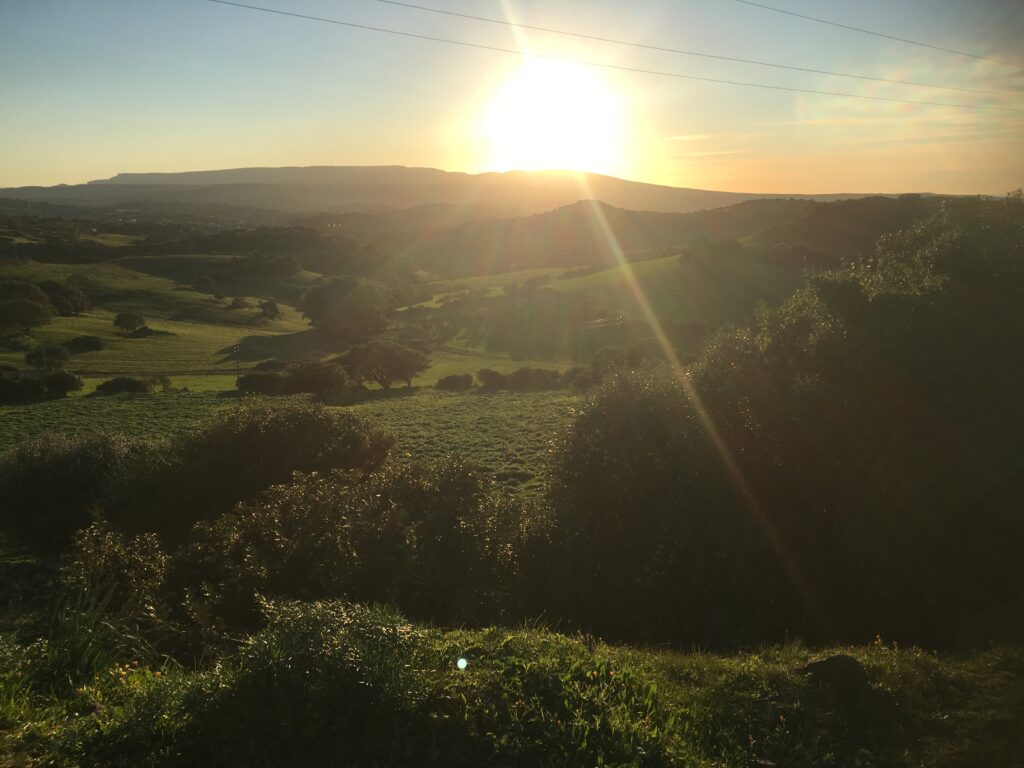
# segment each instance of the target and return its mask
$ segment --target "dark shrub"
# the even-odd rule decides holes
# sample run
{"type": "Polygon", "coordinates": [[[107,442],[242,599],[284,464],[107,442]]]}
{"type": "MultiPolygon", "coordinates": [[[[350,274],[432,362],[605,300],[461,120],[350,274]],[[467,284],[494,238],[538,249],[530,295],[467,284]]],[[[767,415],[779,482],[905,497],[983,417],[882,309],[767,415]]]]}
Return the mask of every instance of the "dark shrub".
{"type": "Polygon", "coordinates": [[[292,393],[312,393],[322,396],[326,396],[343,393],[351,389],[355,384],[343,367],[333,361],[312,361],[289,365],[284,372],[287,390],[292,393]]]}
{"type": "Polygon", "coordinates": [[[280,309],[277,303],[269,299],[259,301],[259,306],[261,313],[265,318],[272,319],[279,317],[280,313],[280,309]]]}
{"type": "Polygon", "coordinates": [[[145,326],[145,320],[138,314],[127,312],[117,314],[113,321],[113,325],[120,330],[130,333],[141,327],[145,326]]]}
{"type": "Polygon", "coordinates": [[[664,370],[613,374],[583,409],[555,453],[550,488],[555,525],[551,538],[554,555],[533,559],[553,563],[553,583],[567,585],[563,603],[552,611],[607,634],[705,644],[757,643],[789,637],[820,641],[864,642],[876,633],[906,642],[936,645],[1018,640],[1024,633],[1020,611],[1024,586],[1018,542],[1024,537],[1018,425],[1024,422],[1024,402],[1017,393],[1024,365],[1010,350],[1024,348],[1019,309],[1024,298],[1024,211],[1017,202],[960,201],[936,218],[881,240],[873,256],[836,272],[811,276],[804,287],[776,309],[762,309],[748,326],[724,330],[711,339],[698,362],[683,373],[664,370]]]}
{"type": "Polygon", "coordinates": [[[87,295],[77,287],[68,283],[62,283],[54,281],[39,282],[39,288],[46,294],[57,313],[62,316],[74,316],[91,308],[91,303],[87,295]]]}
{"type": "Polygon", "coordinates": [[[591,360],[591,370],[600,378],[618,370],[628,370],[638,367],[642,360],[642,355],[638,349],[627,347],[603,347],[594,353],[591,360]]]}
{"type": "Polygon", "coordinates": [[[71,356],[68,349],[60,345],[41,344],[25,354],[25,362],[34,367],[44,370],[62,369],[71,356]]]}
{"type": "Polygon", "coordinates": [[[505,376],[505,387],[514,391],[532,391],[556,388],[560,385],[560,375],[558,371],[531,367],[526,366],[518,369],[505,376]]]}
{"type": "Polygon", "coordinates": [[[473,387],[473,378],[472,374],[467,373],[465,374],[454,374],[443,377],[437,381],[436,388],[451,391],[464,391],[473,387]]]}
{"type": "Polygon", "coordinates": [[[48,314],[52,314],[54,308],[47,295],[36,285],[25,280],[15,279],[0,279],[0,302],[16,300],[24,300],[40,305],[46,309],[48,314]]]}
{"type": "Polygon", "coordinates": [[[105,346],[102,337],[91,335],[85,335],[76,337],[64,342],[63,345],[73,354],[77,354],[100,350],[105,346]]]}
{"type": "Polygon", "coordinates": [[[593,368],[585,366],[573,366],[562,373],[561,378],[561,383],[566,386],[570,386],[578,390],[586,390],[591,388],[600,382],[599,376],[594,372],[593,368]]]}
{"type": "Polygon", "coordinates": [[[354,383],[342,367],[331,361],[312,361],[288,365],[283,371],[259,371],[247,374],[238,379],[237,386],[240,391],[267,395],[311,393],[326,397],[346,392],[354,388],[354,383]]]}
{"type": "Polygon", "coordinates": [[[75,374],[65,370],[48,371],[42,378],[42,383],[48,397],[53,398],[57,398],[62,397],[73,391],[79,390],[83,388],[84,384],[83,380],[75,374]]]}
{"type": "Polygon", "coordinates": [[[189,584],[193,596],[191,614],[234,627],[252,628],[257,612],[257,596],[314,599],[333,597],[398,605],[419,618],[449,623],[497,621],[509,607],[524,521],[523,506],[498,494],[492,480],[457,458],[450,457],[430,464],[390,465],[363,478],[348,472],[299,476],[290,484],[274,487],[257,503],[246,505],[194,530],[188,546],[176,565],[178,582],[189,584]]]}
{"type": "Polygon", "coordinates": [[[0,333],[8,333],[19,330],[27,334],[32,327],[50,322],[52,318],[52,311],[48,304],[44,305],[27,299],[16,298],[14,299],[0,300],[0,333]]]}
{"type": "Polygon", "coordinates": [[[146,338],[155,335],[156,331],[145,325],[136,328],[128,334],[129,338],[137,339],[142,338],[146,338]]]}
{"type": "Polygon", "coordinates": [[[249,308],[252,306],[250,302],[243,297],[234,297],[231,302],[229,306],[230,309],[244,309],[249,308]]]}
{"type": "Polygon", "coordinates": [[[96,387],[95,394],[103,396],[127,393],[150,393],[153,388],[153,382],[148,379],[142,379],[125,376],[120,376],[103,382],[96,387]]]}
{"type": "Polygon", "coordinates": [[[0,373],[0,403],[20,403],[43,399],[47,394],[41,377],[35,373],[29,373],[12,370],[0,373]]]}
{"type": "Polygon", "coordinates": [[[213,277],[209,275],[201,275],[195,279],[192,284],[196,290],[204,292],[210,292],[214,290],[215,281],[213,277]]]}
{"type": "Polygon", "coordinates": [[[418,351],[393,341],[383,340],[369,342],[355,346],[339,357],[338,361],[357,382],[374,381],[383,389],[390,389],[394,381],[404,381],[407,387],[411,387],[414,377],[429,367],[429,360],[425,355],[418,351]]]}
{"type": "Polygon", "coordinates": [[[259,371],[241,375],[236,382],[237,388],[242,392],[253,394],[277,395],[286,393],[286,380],[283,374],[270,371],[259,371]]]}
{"type": "Polygon", "coordinates": [[[745,508],[683,384],[669,371],[647,371],[615,375],[584,405],[557,447],[551,471],[549,491],[555,520],[554,580],[566,588],[554,613],[611,636],[707,643],[747,640],[773,598],[786,593],[786,583],[780,584],[780,571],[767,556],[756,518],[745,508]]]}
{"type": "Polygon", "coordinates": [[[237,502],[252,499],[269,486],[289,481],[295,471],[324,471],[332,469],[372,469],[382,464],[393,441],[373,426],[348,412],[310,403],[267,404],[247,401],[202,430],[176,440],[167,454],[141,456],[130,471],[121,475],[105,513],[114,522],[131,533],[153,531],[172,541],[182,540],[194,521],[214,518],[230,509],[237,502]]]}
{"type": "Polygon", "coordinates": [[[140,444],[115,435],[70,436],[59,434],[46,434],[24,442],[0,459],[0,525],[13,538],[41,553],[47,554],[59,551],[68,543],[73,533],[89,524],[93,510],[104,501],[104,484],[111,475],[125,467],[140,444]]]}
{"type": "Polygon", "coordinates": [[[505,384],[505,375],[493,370],[484,368],[478,371],[476,375],[482,387],[486,389],[496,390],[504,388],[505,384]]]}

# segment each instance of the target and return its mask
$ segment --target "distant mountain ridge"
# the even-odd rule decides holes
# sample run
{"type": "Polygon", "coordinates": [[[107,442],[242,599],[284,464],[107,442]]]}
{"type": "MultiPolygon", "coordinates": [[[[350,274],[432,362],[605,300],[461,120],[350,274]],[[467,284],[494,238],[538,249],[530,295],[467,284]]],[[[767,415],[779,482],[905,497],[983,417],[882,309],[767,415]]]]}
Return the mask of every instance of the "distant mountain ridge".
{"type": "Polygon", "coordinates": [[[0,197],[60,204],[169,206],[176,208],[216,204],[290,213],[405,208],[429,204],[460,205],[505,210],[522,215],[552,210],[585,199],[598,199],[618,208],[667,213],[683,213],[711,209],[755,199],[784,198],[824,201],[865,197],[861,194],[808,195],[739,193],[674,187],[631,181],[597,174],[562,171],[516,171],[473,174],[402,166],[314,166],[310,167],[247,168],[171,173],[125,173],[85,184],[1,189],[0,197]]]}

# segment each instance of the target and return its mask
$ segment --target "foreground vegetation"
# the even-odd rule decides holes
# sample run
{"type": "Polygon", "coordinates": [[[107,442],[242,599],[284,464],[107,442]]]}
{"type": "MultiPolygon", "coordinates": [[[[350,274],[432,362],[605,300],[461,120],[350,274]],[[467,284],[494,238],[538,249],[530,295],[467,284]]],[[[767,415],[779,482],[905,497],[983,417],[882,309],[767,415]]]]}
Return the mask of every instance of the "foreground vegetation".
{"type": "MultiPolygon", "coordinates": [[[[241,389],[287,393],[246,397],[187,392],[78,396],[8,408],[26,434],[47,423],[59,430],[19,440],[0,460],[0,528],[7,538],[0,622],[0,743],[16,764],[96,765],[289,764],[481,765],[1013,765],[1024,747],[1024,584],[1019,555],[1023,482],[1018,450],[1022,333],[1018,310],[1024,297],[1024,202],[1018,193],[1003,201],[963,201],[878,242],[873,254],[832,270],[810,272],[788,300],[713,332],[663,319],[656,355],[648,342],[601,351],[562,374],[503,357],[501,366],[444,368],[435,390],[408,386],[445,339],[462,344],[459,363],[502,341],[523,352],[547,345],[542,321],[578,311],[533,276],[486,297],[444,286],[460,298],[415,307],[410,286],[391,285],[408,300],[400,318],[378,303],[386,284],[349,275],[318,281],[305,300],[315,335],[347,346],[336,358],[269,362],[238,382],[241,389]],[[463,323],[490,330],[474,340],[463,323]]],[[[695,271],[704,255],[687,252],[674,263],[695,271]]],[[[664,257],[645,262],[653,275],[670,268],[664,257]]],[[[117,328],[136,331],[143,319],[127,317],[117,328]]],[[[39,366],[55,356],[37,345],[39,366]]]]}
{"type": "Polygon", "coordinates": [[[211,668],[196,672],[144,663],[115,663],[56,697],[46,695],[44,659],[50,648],[3,645],[8,671],[2,682],[0,746],[15,764],[134,766],[428,765],[445,766],[509,765],[788,766],[980,766],[1013,764],[1023,743],[1019,723],[1024,710],[1024,659],[1019,652],[990,652],[965,660],[942,659],[916,650],[901,650],[879,642],[865,648],[824,650],[815,654],[795,645],[739,656],[634,651],[611,647],[586,637],[567,637],[540,629],[447,631],[410,623],[394,612],[336,603],[266,604],[264,628],[211,668]],[[863,687],[849,688],[799,671],[815,656],[852,653],[866,671],[863,687]]]}

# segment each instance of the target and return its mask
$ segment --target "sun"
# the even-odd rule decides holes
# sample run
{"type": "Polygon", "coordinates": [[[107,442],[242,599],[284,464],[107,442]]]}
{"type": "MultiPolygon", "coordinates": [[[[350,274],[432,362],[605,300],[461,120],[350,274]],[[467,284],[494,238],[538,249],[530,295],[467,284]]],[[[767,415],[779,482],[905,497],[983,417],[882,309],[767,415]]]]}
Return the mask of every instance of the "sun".
{"type": "Polygon", "coordinates": [[[610,174],[619,173],[622,160],[624,111],[622,99],[597,71],[585,65],[527,57],[521,68],[503,83],[491,103],[484,120],[484,131],[490,146],[490,169],[503,171],[510,170],[568,169],[610,174]]]}

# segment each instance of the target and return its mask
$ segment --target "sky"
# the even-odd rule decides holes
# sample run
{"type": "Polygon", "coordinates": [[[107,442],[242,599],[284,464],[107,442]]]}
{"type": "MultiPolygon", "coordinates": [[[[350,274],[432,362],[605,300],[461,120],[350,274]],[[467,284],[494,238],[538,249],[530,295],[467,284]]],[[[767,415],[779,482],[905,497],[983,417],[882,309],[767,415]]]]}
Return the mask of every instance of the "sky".
{"type": "Polygon", "coordinates": [[[732,0],[414,0],[432,8],[671,48],[885,78],[1022,94],[982,95],[787,71],[518,29],[368,0],[248,0],[254,5],[504,49],[511,52],[457,46],[253,11],[200,0],[0,0],[0,187],[83,182],[124,172],[179,171],[253,166],[408,165],[472,172],[542,167],[577,168],[673,186],[763,193],[894,192],[923,191],[957,194],[1004,194],[1024,183],[1024,1],[1006,0],[764,0],[768,5],[1022,65],[1014,67],[918,47],[799,19],[732,0]],[[637,69],[794,88],[1013,109],[967,109],[761,89],[630,71],[637,69]]]}

